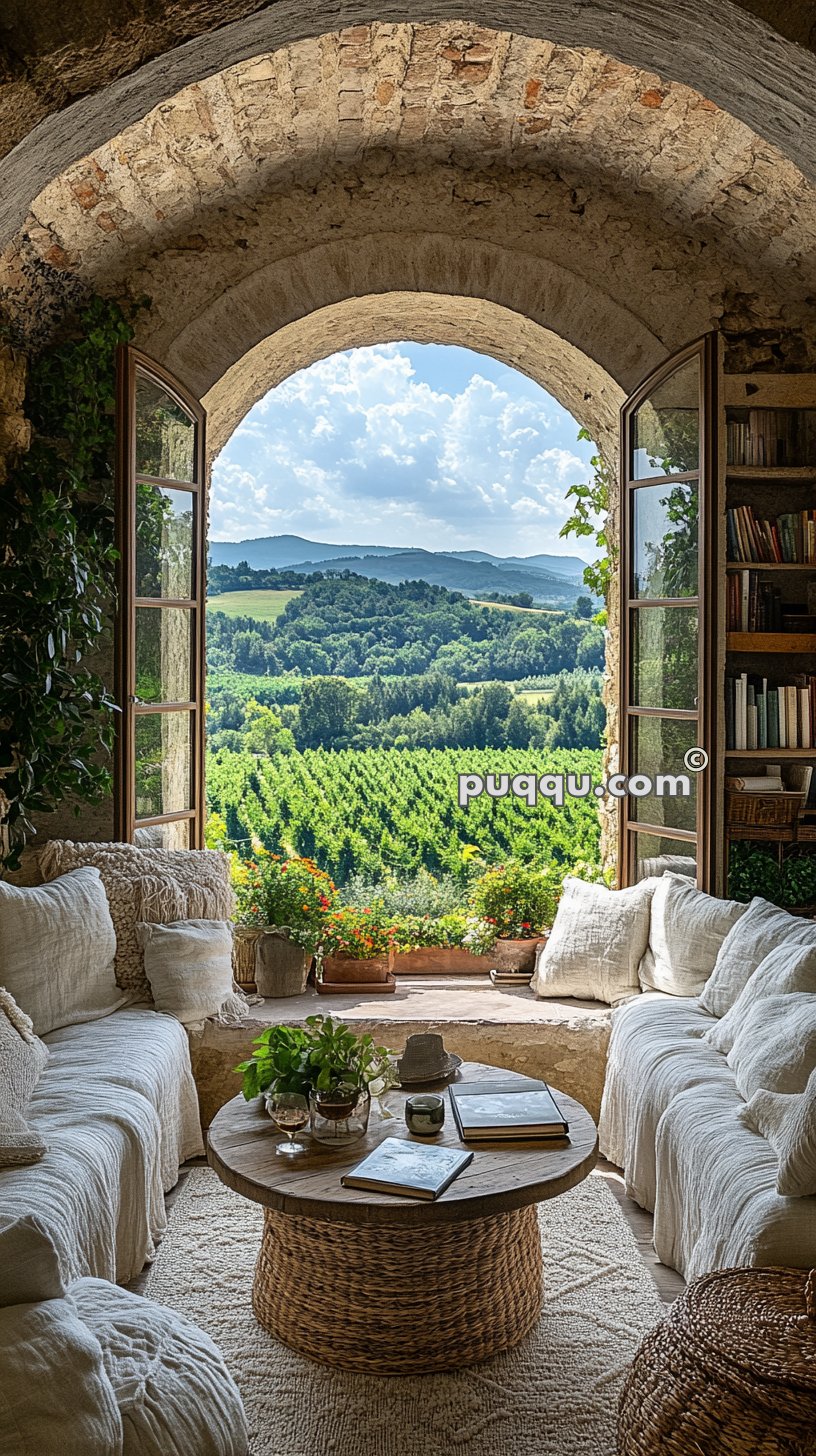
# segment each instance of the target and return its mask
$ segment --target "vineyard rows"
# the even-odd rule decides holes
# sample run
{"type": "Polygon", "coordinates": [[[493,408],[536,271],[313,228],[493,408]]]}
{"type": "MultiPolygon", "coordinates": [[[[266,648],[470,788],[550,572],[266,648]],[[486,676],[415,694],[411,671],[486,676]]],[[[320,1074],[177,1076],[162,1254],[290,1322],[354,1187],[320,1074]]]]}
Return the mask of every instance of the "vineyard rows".
{"type": "Polygon", "coordinates": [[[462,876],[465,845],[476,845],[485,860],[494,864],[510,856],[533,864],[559,863],[568,867],[581,860],[598,861],[599,826],[596,798],[567,799],[562,809],[542,800],[533,808],[511,796],[493,799],[484,795],[464,808],[458,807],[458,774],[574,773],[590,775],[595,784],[601,777],[601,753],[597,750],[555,750],[545,754],[519,749],[392,749],[355,750],[311,749],[269,758],[223,750],[210,756],[207,768],[208,804],[225,818],[230,838],[241,852],[249,852],[249,839],[255,835],[271,853],[309,855],[342,886],[355,873],[375,879],[385,873],[408,875],[423,867],[434,874],[462,876]]]}

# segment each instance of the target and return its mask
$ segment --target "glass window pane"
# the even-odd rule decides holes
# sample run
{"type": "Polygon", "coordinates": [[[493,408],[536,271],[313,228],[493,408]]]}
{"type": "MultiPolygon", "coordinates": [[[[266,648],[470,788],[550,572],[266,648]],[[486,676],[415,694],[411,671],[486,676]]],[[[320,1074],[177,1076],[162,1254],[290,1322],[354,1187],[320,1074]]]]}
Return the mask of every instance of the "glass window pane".
{"type": "Polygon", "coordinates": [[[655,787],[651,793],[642,797],[630,796],[627,802],[629,817],[657,825],[694,832],[696,828],[697,781],[699,776],[685,769],[684,756],[688,750],[697,746],[699,730],[697,722],[667,719],[634,717],[630,721],[630,776],[638,773],[648,775],[655,787]],[[686,781],[679,784],[664,782],[662,795],[657,792],[657,779],[662,776],[670,780],[678,778],[686,781]],[[689,790],[688,796],[681,792],[686,782],[689,790]]]}
{"type": "Polygon", "coordinates": [[[184,810],[192,806],[191,766],[192,714],[189,710],[165,713],[136,714],[135,719],[135,755],[136,819],[143,819],[184,810]]]}
{"type": "Polygon", "coordinates": [[[699,423],[700,361],[695,356],[660,385],[637,410],[632,420],[632,446],[631,479],[637,479],[696,471],[699,467],[699,423]]]}
{"type": "Polygon", "coordinates": [[[150,598],[190,599],[193,588],[193,559],[195,498],[188,492],[139,484],[136,488],[136,576],[135,595],[150,598]]]}
{"type": "Polygon", "coordinates": [[[647,607],[631,611],[631,705],[642,707],[660,707],[693,711],[697,707],[699,658],[698,647],[698,614],[696,608],[666,607],[647,607]]]}
{"type": "Polygon", "coordinates": [[[636,833],[631,836],[634,843],[634,866],[633,883],[649,877],[669,872],[686,875],[697,880],[696,849],[693,843],[645,833],[636,833]]]}
{"type": "Polygon", "coordinates": [[[135,661],[136,671],[135,692],[140,701],[149,703],[186,702],[192,697],[193,612],[182,608],[163,608],[137,607],[135,614],[135,661]]]}
{"type": "Polygon", "coordinates": [[[632,595],[639,598],[680,598],[698,595],[699,553],[698,506],[699,486],[695,483],[641,487],[631,492],[632,526],[632,595]]]}
{"type": "Polygon", "coordinates": [[[179,820],[164,824],[135,827],[133,844],[141,848],[178,849],[190,849],[191,820],[179,820]]]}
{"type": "Polygon", "coordinates": [[[137,474],[187,481],[195,481],[195,421],[158,383],[137,371],[136,382],[135,453],[137,474]]]}

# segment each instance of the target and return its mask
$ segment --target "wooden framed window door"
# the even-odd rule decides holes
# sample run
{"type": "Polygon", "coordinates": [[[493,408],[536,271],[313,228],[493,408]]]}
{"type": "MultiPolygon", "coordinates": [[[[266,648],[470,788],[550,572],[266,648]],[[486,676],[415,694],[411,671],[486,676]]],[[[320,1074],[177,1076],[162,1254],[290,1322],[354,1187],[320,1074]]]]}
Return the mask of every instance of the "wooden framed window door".
{"type": "Polygon", "coordinates": [[[198,401],[164,369],[132,348],[119,349],[117,377],[117,533],[119,564],[116,655],[118,699],[121,707],[116,768],[116,832],[121,841],[168,848],[201,848],[204,834],[204,636],[206,533],[204,486],[205,413],[198,401]]]}
{"type": "Polygon", "coordinates": [[[715,746],[714,652],[716,639],[715,508],[717,473],[715,448],[717,339],[709,334],[680,351],[644,381],[623,407],[621,451],[621,770],[625,776],[688,775],[691,791],[687,798],[669,793],[628,796],[620,801],[619,882],[623,887],[667,868],[691,874],[705,890],[712,882],[712,792],[715,746]],[[695,774],[688,758],[696,748],[708,755],[708,766],[695,774]]]}

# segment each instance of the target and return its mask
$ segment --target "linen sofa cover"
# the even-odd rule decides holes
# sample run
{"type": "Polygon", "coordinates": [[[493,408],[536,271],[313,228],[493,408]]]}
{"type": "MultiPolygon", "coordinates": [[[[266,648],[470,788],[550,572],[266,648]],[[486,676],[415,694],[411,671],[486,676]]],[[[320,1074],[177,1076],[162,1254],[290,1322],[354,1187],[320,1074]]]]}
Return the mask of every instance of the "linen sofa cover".
{"type": "Polygon", "coordinates": [[[623,1169],[627,1194],[644,1208],[654,1211],[656,1194],[655,1140],[659,1120],[676,1094],[710,1081],[734,1079],[723,1056],[702,1039],[716,1020],[700,1008],[697,998],[680,998],[659,993],[645,993],[614,1012],[599,1128],[600,1151],[612,1162],[623,1169]]]}
{"type": "Polygon", "coordinates": [[[743,1126],[738,1114],[745,1105],[731,1077],[703,1083],[676,1096],[658,1124],[656,1144],[657,1182],[654,1234],[655,1249],[661,1261],[679,1270],[689,1281],[713,1269],[742,1265],[816,1267],[816,1197],[781,1197],[776,1190],[779,1169],[776,1154],[763,1136],[743,1126]]]}
{"type": "Polygon", "coordinates": [[[156,1241],[167,1227],[163,1193],[177,1182],[179,1163],[203,1152],[196,1091],[191,1072],[187,1034],[177,1021],[152,1010],[128,1008],[100,1021],[59,1029],[44,1038],[51,1056],[29,1106],[28,1120],[49,1147],[45,1157],[33,1167],[0,1169],[0,1306],[57,1297],[76,1279],[90,1275],[122,1282],[132,1279],[155,1253],[156,1241]]]}

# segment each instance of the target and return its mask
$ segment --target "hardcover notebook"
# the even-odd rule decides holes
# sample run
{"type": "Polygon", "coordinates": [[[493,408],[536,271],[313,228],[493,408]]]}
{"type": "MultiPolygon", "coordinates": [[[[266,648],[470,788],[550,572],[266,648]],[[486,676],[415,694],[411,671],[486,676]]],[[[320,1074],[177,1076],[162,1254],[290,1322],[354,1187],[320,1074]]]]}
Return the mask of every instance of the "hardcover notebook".
{"type": "Polygon", "coordinates": [[[461,1137],[464,1141],[563,1138],[568,1135],[569,1127],[546,1082],[529,1079],[522,1082],[473,1082],[449,1087],[450,1098],[461,1137]]]}
{"type": "Polygon", "coordinates": [[[473,1159],[474,1154],[446,1146],[428,1145],[396,1138],[387,1138],[350,1172],[341,1177],[341,1184],[348,1187],[431,1200],[438,1198],[473,1159]]]}

